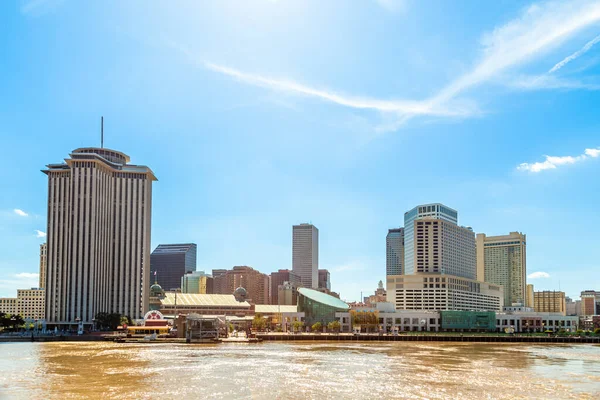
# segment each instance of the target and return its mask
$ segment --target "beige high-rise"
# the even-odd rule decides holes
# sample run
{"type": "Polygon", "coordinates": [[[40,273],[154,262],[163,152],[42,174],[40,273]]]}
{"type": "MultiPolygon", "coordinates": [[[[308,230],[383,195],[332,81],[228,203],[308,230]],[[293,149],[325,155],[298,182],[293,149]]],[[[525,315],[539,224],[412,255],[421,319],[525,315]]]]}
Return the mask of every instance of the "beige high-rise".
{"type": "Polygon", "coordinates": [[[477,280],[492,283],[498,285],[502,285],[504,289],[504,305],[509,306],[515,303],[525,304],[527,300],[526,285],[526,235],[519,232],[510,232],[510,235],[494,236],[487,236],[481,233],[476,235],[477,253],[477,280]]]}
{"type": "Polygon", "coordinates": [[[48,325],[67,325],[79,319],[84,323],[90,324],[98,312],[114,312],[140,320],[148,308],[152,190],[152,182],[157,179],[148,167],[129,164],[130,158],[123,153],[103,148],[80,148],[73,151],[64,163],[48,165],[44,171],[48,176],[47,268],[45,284],[46,292],[46,317],[48,325]]]}
{"type": "Polygon", "coordinates": [[[318,230],[313,224],[301,223],[303,224],[293,226],[292,261],[292,269],[294,273],[300,276],[302,285],[307,288],[318,289],[318,230]]]}
{"type": "Polygon", "coordinates": [[[526,287],[526,307],[534,308],[534,288],[533,284],[527,284],[526,287]]]}
{"type": "Polygon", "coordinates": [[[48,244],[44,243],[40,245],[40,259],[39,280],[39,288],[45,288],[46,273],[47,253],[47,245],[48,244]]]}

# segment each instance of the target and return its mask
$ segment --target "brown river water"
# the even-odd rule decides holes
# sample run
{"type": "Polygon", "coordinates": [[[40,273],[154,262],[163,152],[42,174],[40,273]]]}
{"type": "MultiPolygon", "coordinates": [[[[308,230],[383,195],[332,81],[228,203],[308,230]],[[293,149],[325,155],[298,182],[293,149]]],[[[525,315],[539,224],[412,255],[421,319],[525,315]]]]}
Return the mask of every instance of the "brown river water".
{"type": "Polygon", "coordinates": [[[600,345],[546,345],[514,344],[388,342],[384,343],[268,342],[257,344],[190,345],[180,344],[119,344],[100,342],[58,342],[54,343],[0,343],[0,399],[204,399],[208,398],[255,399],[384,399],[399,398],[422,399],[513,399],[526,398],[549,399],[600,399],[600,345]]]}

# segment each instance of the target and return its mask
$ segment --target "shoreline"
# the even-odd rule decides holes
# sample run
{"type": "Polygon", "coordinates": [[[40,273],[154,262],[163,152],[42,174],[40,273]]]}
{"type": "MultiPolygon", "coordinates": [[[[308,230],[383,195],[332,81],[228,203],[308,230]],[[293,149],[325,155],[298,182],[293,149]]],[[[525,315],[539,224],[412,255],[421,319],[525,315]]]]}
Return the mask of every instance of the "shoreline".
{"type": "MultiPolygon", "coordinates": [[[[476,335],[447,335],[441,334],[429,335],[401,335],[395,336],[389,335],[367,334],[356,335],[344,334],[259,334],[255,336],[264,341],[315,341],[358,342],[400,342],[404,341],[411,342],[463,342],[486,343],[539,343],[586,344],[600,344],[600,337],[557,337],[535,336],[510,336],[476,335]]],[[[22,342],[92,342],[101,341],[110,342],[114,340],[98,335],[86,335],[74,336],[38,336],[32,341],[31,337],[0,337],[0,343],[22,342]]],[[[185,339],[175,338],[167,338],[150,341],[139,339],[131,338],[123,342],[128,344],[135,343],[158,343],[185,344],[185,339]]]]}

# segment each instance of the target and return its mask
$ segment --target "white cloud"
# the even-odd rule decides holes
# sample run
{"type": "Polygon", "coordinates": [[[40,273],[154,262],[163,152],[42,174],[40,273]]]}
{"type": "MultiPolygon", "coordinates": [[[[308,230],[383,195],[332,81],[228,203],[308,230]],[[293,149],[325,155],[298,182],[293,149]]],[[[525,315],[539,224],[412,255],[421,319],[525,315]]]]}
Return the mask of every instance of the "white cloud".
{"type": "Polygon", "coordinates": [[[596,44],[600,41],[600,34],[586,44],[585,44],[583,48],[579,50],[565,58],[561,61],[553,66],[549,71],[549,73],[553,73],[557,71],[570,62],[574,60],[584,54],[588,51],[596,44]]]}
{"type": "Polygon", "coordinates": [[[394,12],[398,12],[405,11],[406,9],[407,4],[407,0],[374,0],[378,5],[389,11],[394,12]]]}
{"type": "Polygon", "coordinates": [[[36,237],[39,238],[45,238],[47,236],[45,232],[39,230],[35,230],[36,234],[36,237]]]}
{"type": "Polygon", "coordinates": [[[18,215],[23,217],[27,217],[29,214],[20,209],[13,209],[14,213],[18,215]]]}
{"type": "Polygon", "coordinates": [[[516,89],[525,90],[552,90],[556,89],[575,90],[582,90],[595,91],[600,90],[600,84],[596,83],[588,83],[577,80],[560,78],[547,74],[542,75],[535,75],[533,76],[521,75],[503,82],[507,85],[516,89]]]}
{"type": "Polygon", "coordinates": [[[30,273],[25,272],[21,273],[15,274],[15,277],[21,279],[35,279],[39,278],[39,274],[37,273],[30,273]]]}
{"type": "Polygon", "coordinates": [[[536,173],[550,169],[555,169],[560,166],[574,164],[585,160],[589,158],[596,158],[600,156],[600,148],[585,149],[583,154],[576,156],[545,156],[545,161],[532,163],[523,163],[518,166],[517,169],[523,171],[528,171],[536,173]]]}
{"type": "Polygon", "coordinates": [[[546,278],[550,278],[550,276],[548,273],[539,271],[541,272],[536,272],[532,273],[527,276],[528,279],[535,279],[546,278]]]}
{"type": "Polygon", "coordinates": [[[337,266],[331,269],[335,272],[357,271],[364,269],[364,265],[362,263],[354,261],[355,262],[352,262],[337,266]]]}
{"type": "Polygon", "coordinates": [[[62,4],[65,0],[26,0],[22,1],[21,12],[26,15],[35,16],[40,16],[50,11],[56,7],[62,4]]]}
{"type": "MultiPolygon", "coordinates": [[[[412,118],[419,116],[450,117],[467,117],[480,114],[478,107],[471,101],[456,99],[462,93],[484,83],[497,79],[509,70],[529,62],[555,48],[585,28],[600,21],[600,2],[591,0],[580,1],[558,2],[552,1],[532,5],[523,11],[520,16],[484,35],[481,41],[483,46],[481,57],[470,70],[444,87],[433,96],[424,100],[389,100],[347,95],[335,91],[316,88],[287,79],[279,79],[258,74],[252,74],[231,67],[205,61],[178,43],[167,42],[168,45],[180,51],[199,66],[233,78],[241,82],[275,91],[310,97],[356,109],[374,110],[383,114],[385,124],[378,130],[383,131],[395,130],[412,118]]],[[[546,78],[534,77],[532,82],[521,81],[516,83],[510,78],[507,83],[517,87],[530,89],[551,88],[592,89],[592,86],[574,82],[563,82],[546,78]]],[[[404,1],[378,0],[381,5],[404,4],[404,1]]]]}

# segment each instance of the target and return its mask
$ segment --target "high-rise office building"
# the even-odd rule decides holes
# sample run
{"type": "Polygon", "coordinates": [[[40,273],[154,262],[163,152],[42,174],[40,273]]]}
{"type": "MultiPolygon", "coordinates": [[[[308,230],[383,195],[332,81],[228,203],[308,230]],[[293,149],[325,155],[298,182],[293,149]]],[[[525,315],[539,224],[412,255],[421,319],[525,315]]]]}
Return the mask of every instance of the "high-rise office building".
{"type": "Polygon", "coordinates": [[[197,245],[192,243],[184,244],[160,244],[152,253],[150,257],[150,268],[153,274],[156,272],[157,280],[164,290],[169,291],[176,290],[181,288],[181,280],[183,276],[196,270],[197,245]]]}
{"type": "Polygon", "coordinates": [[[331,290],[330,273],[327,269],[319,269],[318,272],[318,288],[321,289],[325,289],[329,292],[331,290]]]}
{"type": "Polygon", "coordinates": [[[213,269],[213,284],[214,294],[234,294],[237,288],[241,287],[245,289],[246,301],[256,304],[270,304],[269,294],[270,290],[269,283],[269,276],[258,271],[248,266],[235,266],[232,270],[228,270],[224,273],[216,276],[213,269]]]}
{"type": "Polygon", "coordinates": [[[39,278],[39,288],[45,288],[46,273],[47,253],[47,245],[48,244],[44,243],[40,245],[40,257],[39,278]]]}
{"type": "Polygon", "coordinates": [[[293,226],[292,263],[292,270],[301,277],[302,285],[307,288],[318,289],[318,229],[312,224],[303,223],[303,224],[293,226]]]}
{"type": "Polygon", "coordinates": [[[594,315],[600,315],[600,291],[589,290],[581,291],[581,315],[589,316],[594,315]]]}
{"type": "Polygon", "coordinates": [[[207,274],[203,271],[193,271],[185,274],[181,279],[181,293],[200,294],[213,294],[214,291],[213,286],[213,277],[207,274]]]}
{"type": "Polygon", "coordinates": [[[270,276],[271,294],[271,304],[288,304],[283,302],[283,299],[279,300],[279,286],[283,285],[286,281],[288,283],[286,286],[286,290],[291,290],[291,295],[290,304],[296,304],[297,298],[297,288],[301,286],[301,277],[291,270],[287,269],[281,269],[276,272],[272,272],[270,276]]]}
{"type": "Polygon", "coordinates": [[[526,235],[519,232],[510,232],[510,235],[494,236],[487,236],[481,233],[476,235],[477,251],[477,280],[504,286],[504,305],[509,306],[516,303],[525,304],[526,300],[526,235]]]}
{"type": "Polygon", "coordinates": [[[438,273],[446,275],[450,275],[472,279],[476,279],[476,254],[475,237],[472,229],[460,226],[444,217],[451,210],[444,206],[439,204],[423,206],[417,207],[412,211],[421,209],[426,210],[421,214],[417,214],[417,217],[406,221],[412,228],[412,237],[409,241],[407,233],[409,228],[405,225],[405,274],[409,275],[420,273],[438,273]]]}
{"type": "Polygon", "coordinates": [[[90,324],[98,312],[118,313],[140,320],[148,308],[151,225],[152,183],[157,179],[148,167],[129,164],[130,158],[123,153],[105,148],[80,148],[73,151],[64,163],[48,165],[44,172],[48,177],[47,258],[45,287],[46,293],[45,314],[48,325],[68,325],[79,319],[83,324],[90,324]]]}
{"type": "Polygon", "coordinates": [[[542,312],[559,313],[566,316],[566,302],[565,293],[560,291],[538,291],[534,293],[534,308],[535,312],[542,312]]]}
{"type": "Polygon", "coordinates": [[[530,308],[534,308],[534,288],[533,284],[527,284],[526,287],[526,299],[525,306],[530,308]]]}
{"type": "Polygon", "coordinates": [[[405,253],[404,244],[404,228],[388,229],[388,233],[386,236],[386,275],[404,275],[404,251],[405,253]]]}

